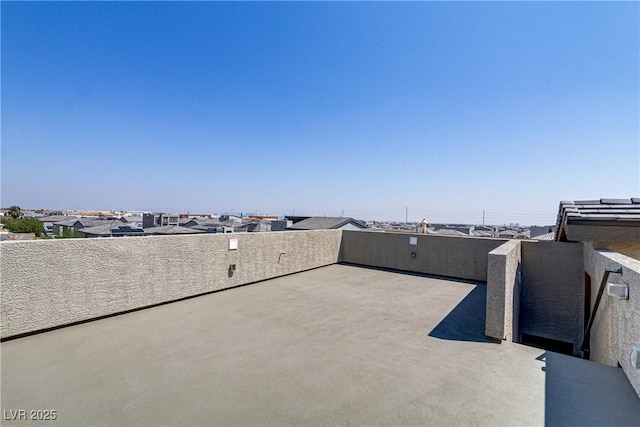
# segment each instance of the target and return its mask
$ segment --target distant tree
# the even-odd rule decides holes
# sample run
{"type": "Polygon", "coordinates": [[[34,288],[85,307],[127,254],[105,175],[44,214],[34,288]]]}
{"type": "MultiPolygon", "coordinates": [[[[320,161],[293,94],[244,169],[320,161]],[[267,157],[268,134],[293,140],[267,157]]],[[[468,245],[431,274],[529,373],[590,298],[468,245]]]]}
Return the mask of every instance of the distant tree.
{"type": "Polygon", "coordinates": [[[6,218],[2,221],[5,229],[11,232],[20,233],[33,233],[39,237],[43,230],[43,223],[36,219],[32,218],[16,219],[6,218]]]}
{"type": "Polygon", "coordinates": [[[18,206],[14,206],[16,205],[9,207],[8,211],[7,209],[7,214],[12,218],[16,219],[20,217],[22,215],[21,208],[18,206]]]}

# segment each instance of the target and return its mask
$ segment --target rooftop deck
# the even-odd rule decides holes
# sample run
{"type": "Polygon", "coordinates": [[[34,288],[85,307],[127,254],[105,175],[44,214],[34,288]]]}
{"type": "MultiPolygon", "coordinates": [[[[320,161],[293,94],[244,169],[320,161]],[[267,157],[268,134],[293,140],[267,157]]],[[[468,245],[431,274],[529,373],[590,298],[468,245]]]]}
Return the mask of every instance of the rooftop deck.
{"type": "Polygon", "coordinates": [[[437,278],[336,264],[318,269],[1,343],[3,425],[44,425],[37,421],[6,420],[10,411],[38,409],[56,410],[57,419],[45,425],[433,425],[632,425],[640,412],[640,402],[621,369],[508,342],[492,343],[485,336],[485,284],[437,278]]]}

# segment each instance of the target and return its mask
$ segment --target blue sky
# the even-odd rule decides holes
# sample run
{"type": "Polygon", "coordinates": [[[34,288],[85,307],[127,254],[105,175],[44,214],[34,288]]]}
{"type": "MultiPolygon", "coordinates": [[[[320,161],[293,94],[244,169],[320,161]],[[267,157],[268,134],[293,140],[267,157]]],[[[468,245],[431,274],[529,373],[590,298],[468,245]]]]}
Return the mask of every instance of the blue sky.
{"type": "Polygon", "coordinates": [[[481,222],[483,209],[488,223],[553,223],[560,200],[640,196],[640,12],[638,2],[532,2],[312,3],[192,2],[188,3],[80,2],[1,2],[2,10],[2,206],[17,204],[24,208],[147,210],[178,212],[258,212],[279,214],[344,215],[365,219],[404,219],[407,206],[410,221],[426,217],[432,222],[481,222]]]}

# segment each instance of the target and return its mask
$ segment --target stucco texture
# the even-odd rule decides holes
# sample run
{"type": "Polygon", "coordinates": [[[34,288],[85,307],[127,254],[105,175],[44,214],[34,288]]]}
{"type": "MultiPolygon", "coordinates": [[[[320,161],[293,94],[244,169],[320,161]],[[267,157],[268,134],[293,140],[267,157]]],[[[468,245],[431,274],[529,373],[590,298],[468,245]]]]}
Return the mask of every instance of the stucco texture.
{"type": "Polygon", "coordinates": [[[0,316],[2,338],[113,314],[328,265],[337,263],[342,231],[337,230],[239,234],[137,237],[133,238],[75,239],[2,243],[0,247],[1,263],[1,285],[0,316]],[[230,239],[238,239],[238,250],[229,250],[230,239]],[[229,269],[233,263],[236,271],[229,269]]]}
{"type": "Polygon", "coordinates": [[[521,263],[521,243],[517,240],[511,240],[490,252],[488,258],[487,302],[486,311],[486,335],[495,339],[519,342],[519,332],[518,321],[519,317],[520,295],[519,270],[521,263]]]}
{"type": "Polygon", "coordinates": [[[504,243],[505,239],[472,238],[401,233],[353,231],[344,231],[341,254],[341,259],[345,262],[361,265],[393,269],[470,280],[487,281],[487,261],[489,252],[504,243]],[[410,245],[409,241],[412,236],[417,238],[417,245],[410,245]]]}
{"type": "Polygon", "coordinates": [[[632,347],[640,345],[640,261],[605,249],[594,249],[592,244],[584,243],[584,260],[585,270],[591,277],[591,311],[593,309],[599,288],[606,268],[617,268],[622,267],[622,275],[616,274],[610,274],[608,282],[613,283],[627,283],[629,287],[629,300],[621,300],[607,295],[605,290],[591,330],[590,343],[590,356],[591,360],[615,366],[619,363],[625,372],[636,392],[640,396],[640,370],[632,368],[630,359],[632,347]]]}

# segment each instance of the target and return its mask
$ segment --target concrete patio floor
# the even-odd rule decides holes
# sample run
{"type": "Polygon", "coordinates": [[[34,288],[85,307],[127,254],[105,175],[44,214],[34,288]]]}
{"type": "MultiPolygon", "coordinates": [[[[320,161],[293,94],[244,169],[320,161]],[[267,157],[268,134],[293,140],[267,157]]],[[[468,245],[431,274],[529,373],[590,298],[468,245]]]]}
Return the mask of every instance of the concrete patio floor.
{"type": "Polygon", "coordinates": [[[327,267],[1,343],[2,425],[485,425],[630,425],[638,421],[640,402],[621,370],[521,345],[488,342],[484,336],[485,285],[342,265],[327,267]],[[20,410],[56,410],[56,421],[7,420],[8,416],[20,410]]]}

